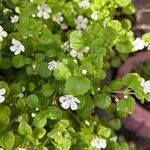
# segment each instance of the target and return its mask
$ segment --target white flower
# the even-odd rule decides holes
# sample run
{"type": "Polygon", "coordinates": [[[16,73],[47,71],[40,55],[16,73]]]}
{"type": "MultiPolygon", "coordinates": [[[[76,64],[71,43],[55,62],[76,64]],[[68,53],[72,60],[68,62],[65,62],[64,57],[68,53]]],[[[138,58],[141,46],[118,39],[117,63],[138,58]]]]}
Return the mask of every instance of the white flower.
{"type": "Polygon", "coordinates": [[[78,52],[74,50],[71,50],[70,53],[71,56],[75,58],[76,57],[78,56],[78,52]]]}
{"type": "Polygon", "coordinates": [[[85,124],[88,126],[90,126],[90,122],[87,120],[85,120],[85,124]]]}
{"type": "Polygon", "coordinates": [[[79,7],[85,9],[89,7],[90,5],[90,4],[89,0],[83,0],[83,1],[79,3],[79,7]]]}
{"type": "Polygon", "coordinates": [[[19,116],[17,120],[18,122],[22,122],[23,119],[22,116],[19,116]]]}
{"type": "Polygon", "coordinates": [[[70,49],[69,41],[68,41],[64,43],[60,46],[63,50],[64,50],[64,52],[71,50],[70,49]]]}
{"type": "Polygon", "coordinates": [[[144,49],[145,46],[148,46],[148,44],[144,42],[145,41],[140,38],[136,38],[133,42],[134,49],[137,51],[138,50],[140,50],[144,49]]]}
{"type": "Polygon", "coordinates": [[[80,103],[79,99],[78,99],[75,97],[71,95],[64,95],[66,96],[61,96],[59,100],[61,104],[61,105],[64,109],[68,109],[70,106],[71,110],[77,110],[78,108],[77,103],[80,103]]]}
{"type": "Polygon", "coordinates": [[[64,19],[61,12],[59,12],[54,16],[53,17],[53,21],[58,23],[59,25],[62,21],[63,22],[64,19]]]}
{"type": "Polygon", "coordinates": [[[88,22],[88,19],[83,17],[81,14],[80,17],[79,15],[75,21],[77,31],[78,30],[82,29],[85,30],[87,26],[88,22]]]}
{"type": "Polygon", "coordinates": [[[94,139],[91,143],[92,146],[98,149],[102,149],[106,148],[107,144],[105,139],[95,138],[97,139],[94,139]]]}
{"type": "Polygon", "coordinates": [[[87,70],[85,69],[84,69],[80,72],[84,75],[88,74],[87,73],[87,70]]]}
{"type": "Polygon", "coordinates": [[[82,51],[85,53],[88,53],[90,49],[89,47],[85,47],[85,49],[84,47],[82,51]]]}
{"type": "Polygon", "coordinates": [[[54,61],[49,62],[48,65],[48,69],[52,71],[53,70],[55,70],[57,66],[57,62],[53,60],[54,61]]]}
{"type": "Polygon", "coordinates": [[[11,18],[11,23],[17,23],[19,19],[19,16],[15,15],[9,18],[11,18]]]}
{"type": "Polygon", "coordinates": [[[91,18],[96,21],[97,19],[98,21],[98,13],[99,12],[95,11],[91,14],[91,18]]]}
{"type": "Polygon", "coordinates": [[[39,108],[34,109],[37,111],[39,111],[39,108]]]}
{"type": "Polygon", "coordinates": [[[0,150],[5,150],[2,148],[0,148],[0,150]]]}
{"type": "Polygon", "coordinates": [[[4,31],[2,26],[0,26],[0,42],[2,42],[4,37],[7,37],[7,32],[4,31]]]}
{"type": "Polygon", "coordinates": [[[6,89],[2,88],[0,90],[0,103],[4,102],[5,98],[3,95],[6,93],[6,89]]]}
{"type": "Polygon", "coordinates": [[[64,23],[63,22],[60,26],[62,30],[64,30],[68,29],[68,25],[64,23]]]}
{"type": "Polygon", "coordinates": [[[83,52],[77,52],[76,50],[72,50],[71,49],[70,54],[73,58],[77,58],[76,57],[80,59],[84,58],[83,57],[83,52]]]}
{"type": "Polygon", "coordinates": [[[13,44],[10,48],[11,51],[14,52],[15,55],[21,54],[20,53],[25,51],[25,47],[23,46],[21,42],[15,39],[12,39],[12,44],[13,44]]]}
{"type": "Polygon", "coordinates": [[[145,94],[150,93],[150,80],[145,81],[142,77],[141,79],[141,84],[143,88],[145,94]]]}
{"type": "Polygon", "coordinates": [[[33,113],[30,115],[34,118],[36,115],[37,114],[33,113]]]}
{"type": "Polygon", "coordinates": [[[51,13],[51,8],[47,6],[49,5],[45,4],[40,4],[42,5],[38,5],[37,10],[38,8],[38,12],[37,16],[39,17],[43,17],[44,19],[48,19],[49,17],[49,13],[51,13]]]}

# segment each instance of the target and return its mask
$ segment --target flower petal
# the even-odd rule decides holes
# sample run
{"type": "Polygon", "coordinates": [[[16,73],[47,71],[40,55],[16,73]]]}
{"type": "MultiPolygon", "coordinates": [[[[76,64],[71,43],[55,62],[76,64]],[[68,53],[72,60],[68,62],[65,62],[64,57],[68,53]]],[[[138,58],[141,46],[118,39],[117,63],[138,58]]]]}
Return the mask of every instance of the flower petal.
{"type": "Polygon", "coordinates": [[[69,108],[71,104],[70,105],[70,101],[64,101],[64,103],[63,101],[61,105],[64,109],[68,109],[69,108]]]}
{"type": "Polygon", "coordinates": [[[78,107],[75,101],[73,99],[71,102],[71,110],[77,110],[78,108],[78,107]]]}
{"type": "Polygon", "coordinates": [[[0,96],[0,103],[4,102],[5,98],[4,96],[0,96]]]}
{"type": "Polygon", "coordinates": [[[6,89],[2,88],[1,90],[0,88],[0,95],[4,95],[6,93],[6,89]]]}

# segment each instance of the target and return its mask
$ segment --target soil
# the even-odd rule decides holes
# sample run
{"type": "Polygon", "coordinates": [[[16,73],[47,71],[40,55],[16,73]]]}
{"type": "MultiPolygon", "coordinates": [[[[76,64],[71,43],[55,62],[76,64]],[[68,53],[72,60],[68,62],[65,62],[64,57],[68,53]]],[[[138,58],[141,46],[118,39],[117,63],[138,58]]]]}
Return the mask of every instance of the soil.
{"type": "MultiPolygon", "coordinates": [[[[135,34],[136,37],[141,37],[144,33],[149,32],[150,32],[150,0],[133,0],[134,4],[136,8],[136,12],[134,16],[133,15],[131,19],[133,22],[133,26],[134,24],[133,30],[135,34]]],[[[127,140],[130,145],[132,150],[150,150],[150,139],[149,139],[145,137],[140,137],[140,134],[138,137],[137,134],[134,132],[132,132],[128,130],[124,127],[123,126],[119,133],[120,134],[125,136],[127,140]]],[[[149,105],[144,104],[146,105],[142,107],[145,107],[146,109],[150,109],[149,105]]]]}

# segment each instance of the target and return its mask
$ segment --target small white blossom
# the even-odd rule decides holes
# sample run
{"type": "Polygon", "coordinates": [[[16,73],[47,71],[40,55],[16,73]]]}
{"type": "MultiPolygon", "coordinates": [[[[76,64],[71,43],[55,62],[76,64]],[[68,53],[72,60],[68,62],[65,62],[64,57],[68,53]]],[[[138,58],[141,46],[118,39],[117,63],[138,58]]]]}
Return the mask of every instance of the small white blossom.
{"type": "Polygon", "coordinates": [[[81,71],[83,75],[86,75],[87,74],[87,70],[85,69],[84,69],[81,71]]]}
{"type": "Polygon", "coordinates": [[[90,5],[90,4],[89,0],[83,0],[83,1],[79,3],[79,7],[85,9],[87,9],[90,5]]]}
{"type": "Polygon", "coordinates": [[[80,59],[84,58],[83,57],[83,52],[77,52],[76,50],[72,50],[71,49],[70,54],[73,58],[77,58],[76,57],[80,59]]]}
{"type": "Polygon", "coordinates": [[[23,119],[22,116],[19,116],[17,120],[17,121],[21,123],[23,119]]]}
{"type": "Polygon", "coordinates": [[[34,118],[36,115],[37,114],[33,113],[30,115],[34,118]]]}
{"type": "Polygon", "coordinates": [[[37,16],[34,14],[32,14],[32,17],[35,18],[37,16]]]}
{"type": "Polygon", "coordinates": [[[23,93],[19,93],[17,96],[17,97],[22,98],[24,97],[24,94],[23,93]]]}
{"type": "Polygon", "coordinates": [[[94,139],[91,143],[92,146],[98,149],[105,149],[107,145],[107,144],[105,139],[95,138],[97,139],[94,139]]]}
{"type": "Polygon", "coordinates": [[[22,90],[22,92],[25,92],[26,89],[23,85],[22,90]]]}
{"type": "Polygon", "coordinates": [[[11,23],[17,23],[19,20],[19,16],[15,15],[11,17],[11,23]]]}
{"type": "Polygon", "coordinates": [[[35,2],[33,1],[35,0],[30,0],[31,3],[35,2]]]}
{"type": "Polygon", "coordinates": [[[39,111],[39,108],[34,109],[37,111],[39,111]]]}
{"type": "Polygon", "coordinates": [[[110,141],[117,142],[117,136],[114,136],[110,138],[110,141]]]}
{"type": "Polygon", "coordinates": [[[138,50],[140,50],[144,49],[145,46],[148,46],[148,44],[143,41],[145,40],[142,40],[142,39],[138,37],[139,38],[136,38],[133,42],[134,49],[137,51],[138,50]]]}
{"type": "Polygon", "coordinates": [[[53,16],[53,21],[58,23],[59,25],[62,21],[63,22],[64,19],[61,12],[58,12],[57,14],[53,16]]]}
{"type": "Polygon", "coordinates": [[[70,53],[71,56],[75,58],[76,57],[78,56],[78,52],[74,50],[71,50],[70,53]]]}
{"type": "Polygon", "coordinates": [[[7,37],[7,32],[4,31],[2,26],[0,26],[0,42],[2,42],[4,37],[7,37]]]}
{"type": "Polygon", "coordinates": [[[150,80],[145,81],[142,77],[141,79],[141,84],[143,88],[145,94],[150,93],[150,80]]]}
{"type": "Polygon", "coordinates": [[[61,96],[59,100],[61,104],[61,105],[64,109],[68,109],[70,106],[71,110],[77,110],[78,108],[77,102],[78,103],[80,103],[79,99],[71,95],[64,95],[66,96],[61,96]]]}
{"type": "Polygon", "coordinates": [[[10,48],[11,51],[14,52],[15,55],[21,54],[20,53],[25,51],[25,47],[21,44],[21,42],[15,39],[12,39],[12,44],[13,44],[10,48]]]}
{"type": "Polygon", "coordinates": [[[97,91],[100,91],[101,90],[100,86],[98,89],[97,87],[97,91]]]}
{"type": "Polygon", "coordinates": [[[61,136],[61,132],[58,132],[58,136],[61,136]]]}
{"type": "Polygon", "coordinates": [[[85,124],[88,126],[90,126],[90,122],[87,120],[85,120],[85,124]]]}
{"type": "Polygon", "coordinates": [[[91,18],[96,21],[97,19],[98,21],[98,13],[99,12],[95,11],[91,14],[91,18]]]}
{"type": "Polygon", "coordinates": [[[49,62],[48,65],[48,69],[52,71],[53,70],[55,70],[57,66],[57,62],[53,60],[54,61],[49,62]]]}
{"type": "Polygon", "coordinates": [[[62,30],[64,30],[68,29],[68,25],[64,23],[63,22],[60,26],[62,30]]]}
{"type": "Polygon", "coordinates": [[[83,17],[81,14],[80,16],[79,16],[75,19],[76,29],[78,30],[82,29],[85,30],[87,26],[88,22],[88,19],[83,17]]]}
{"type": "Polygon", "coordinates": [[[4,94],[6,93],[6,89],[2,88],[0,90],[0,103],[4,102],[5,99],[4,94]]]}
{"type": "Polygon", "coordinates": [[[65,52],[69,51],[70,49],[69,41],[68,41],[64,43],[60,46],[64,51],[65,52]]]}
{"type": "Polygon", "coordinates": [[[89,47],[85,47],[85,49],[84,47],[82,51],[85,53],[88,53],[90,49],[89,47]]]}
{"type": "Polygon", "coordinates": [[[49,13],[51,13],[51,8],[47,6],[49,5],[46,4],[41,4],[40,6],[39,4],[37,8],[38,10],[37,16],[39,17],[43,17],[44,19],[48,19],[49,17],[49,13]]]}
{"type": "Polygon", "coordinates": [[[81,59],[83,58],[83,52],[78,52],[78,58],[81,59]]]}
{"type": "Polygon", "coordinates": [[[5,150],[2,148],[0,148],[0,150],[5,150]]]}

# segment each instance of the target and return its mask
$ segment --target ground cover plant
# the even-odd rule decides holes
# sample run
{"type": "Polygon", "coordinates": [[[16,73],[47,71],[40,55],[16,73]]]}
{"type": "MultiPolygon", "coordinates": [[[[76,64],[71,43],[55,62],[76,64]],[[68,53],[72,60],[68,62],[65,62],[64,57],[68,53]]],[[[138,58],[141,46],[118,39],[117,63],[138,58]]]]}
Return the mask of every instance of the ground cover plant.
{"type": "Polygon", "coordinates": [[[121,125],[120,118],[132,113],[134,109],[135,102],[134,98],[136,97],[142,102],[150,100],[150,81],[146,81],[137,74],[133,73],[128,74],[122,79],[114,80],[108,85],[100,86],[101,81],[105,78],[107,69],[111,67],[118,67],[123,59],[125,59],[128,53],[137,51],[149,46],[150,40],[150,34],[148,33],[141,38],[134,39],[134,35],[131,29],[131,22],[125,18],[117,20],[117,14],[118,10],[128,15],[135,12],[134,7],[130,0],[33,0],[0,0],[0,98],[0,142],[1,150],[24,150],[28,148],[38,150],[94,150],[98,149],[119,150],[128,150],[129,146],[122,137],[117,137],[115,131],[119,129],[121,125]],[[106,111],[109,115],[109,122],[107,119],[94,115],[94,110],[95,106],[106,111]],[[119,101],[117,97],[116,93],[124,93],[124,98],[119,101]]]}

